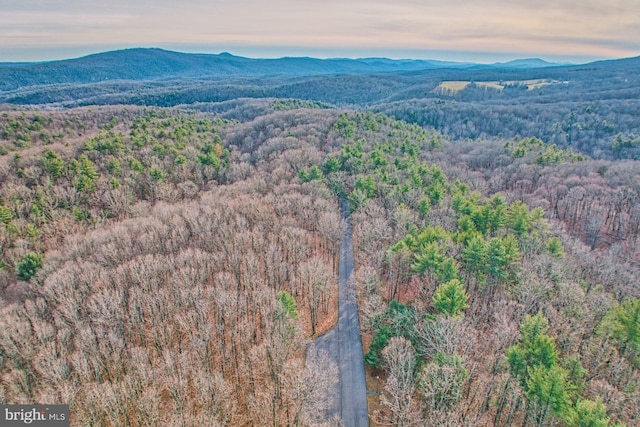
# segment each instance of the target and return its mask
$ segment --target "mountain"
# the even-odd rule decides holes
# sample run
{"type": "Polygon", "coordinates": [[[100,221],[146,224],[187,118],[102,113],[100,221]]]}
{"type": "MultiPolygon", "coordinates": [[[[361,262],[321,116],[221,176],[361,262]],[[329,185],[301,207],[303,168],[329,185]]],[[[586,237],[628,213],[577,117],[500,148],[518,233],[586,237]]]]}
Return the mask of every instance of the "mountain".
{"type": "Polygon", "coordinates": [[[539,58],[528,58],[524,59],[518,59],[502,63],[499,62],[492,65],[497,67],[516,68],[526,68],[528,69],[533,68],[554,67],[562,65],[572,65],[570,64],[561,64],[549,62],[539,58]]]}
{"type": "Polygon", "coordinates": [[[79,84],[113,80],[154,80],[172,78],[190,78],[244,76],[260,77],[265,76],[276,76],[338,74],[358,74],[420,70],[456,66],[457,63],[419,60],[359,59],[320,59],[304,57],[287,57],[276,59],[254,59],[236,56],[228,53],[214,54],[190,54],[158,49],[135,48],[94,54],[79,58],[66,60],[27,64],[0,64],[0,90],[6,91],[28,86],[69,83],[79,84]]]}
{"type": "MultiPolygon", "coordinates": [[[[157,49],[131,49],[96,54],[76,59],[24,65],[0,64],[0,104],[67,106],[121,104],[172,106],[185,104],[221,102],[245,98],[292,98],[360,108],[375,107],[406,120],[439,128],[443,120],[424,116],[435,110],[428,103],[435,99],[451,99],[471,104],[481,101],[493,103],[499,110],[504,103],[549,105],[561,102],[591,102],[604,99],[621,103],[635,102],[640,92],[640,57],[596,62],[569,66],[542,66],[550,64],[539,59],[524,59],[502,64],[477,64],[422,60],[395,60],[386,58],[322,59],[303,57],[288,57],[276,59],[253,59],[236,56],[229,53],[211,54],[188,54],[157,49]],[[405,102],[419,103],[410,109],[406,108],[405,102]]],[[[474,128],[479,129],[492,122],[485,117],[474,128]]],[[[627,104],[624,108],[633,123],[635,115],[627,104]]],[[[585,125],[590,129],[605,129],[609,126],[585,125]]],[[[499,129],[493,125],[487,135],[499,129]]],[[[467,137],[465,132],[457,137],[467,137]]]]}
{"type": "MultiPolygon", "coordinates": [[[[314,75],[367,74],[417,71],[439,69],[468,69],[477,65],[472,63],[429,60],[394,60],[386,58],[371,58],[349,59],[343,58],[321,59],[306,57],[286,57],[275,59],[257,59],[235,56],[229,53],[213,54],[189,54],[153,48],[135,48],[94,54],[74,59],[37,63],[0,63],[0,91],[8,91],[30,86],[71,83],[76,84],[94,83],[113,80],[141,81],[182,78],[260,77],[271,76],[310,76],[314,75]]],[[[541,60],[523,60],[505,64],[506,68],[529,68],[554,65],[541,60]]]]}

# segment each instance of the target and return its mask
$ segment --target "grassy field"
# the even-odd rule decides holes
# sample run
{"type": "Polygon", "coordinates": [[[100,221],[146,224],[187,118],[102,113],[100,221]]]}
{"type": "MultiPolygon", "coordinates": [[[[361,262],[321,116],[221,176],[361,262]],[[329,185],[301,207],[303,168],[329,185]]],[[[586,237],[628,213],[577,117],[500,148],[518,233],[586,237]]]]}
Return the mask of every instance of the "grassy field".
{"type": "MultiPolygon", "coordinates": [[[[528,90],[535,90],[549,85],[558,83],[557,81],[553,81],[538,79],[534,79],[530,80],[508,81],[483,81],[473,82],[478,86],[502,91],[508,86],[519,85],[526,86],[528,90]]],[[[442,81],[434,90],[434,92],[443,93],[456,93],[468,87],[471,82],[469,81],[442,81]]]]}
{"type": "Polygon", "coordinates": [[[462,90],[466,88],[470,83],[469,81],[443,81],[433,90],[436,92],[457,92],[462,90]]]}

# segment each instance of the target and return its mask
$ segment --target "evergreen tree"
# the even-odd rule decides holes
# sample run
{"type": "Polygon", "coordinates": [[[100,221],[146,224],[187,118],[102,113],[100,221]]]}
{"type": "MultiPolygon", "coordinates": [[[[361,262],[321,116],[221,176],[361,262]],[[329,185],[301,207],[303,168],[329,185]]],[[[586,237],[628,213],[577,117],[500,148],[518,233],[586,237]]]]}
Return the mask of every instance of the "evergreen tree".
{"type": "Polygon", "coordinates": [[[520,331],[522,336],[520,341],[509,348],[506,353],[506,357],[512,374],[519,378],[525,386],[528,375],[531,368],[539,366],[549,368],[557,364],[558,358],[558,353],[555,342],[551,336],[545,334],[548,328],[548,320],[540,313],[534,316],[526,315],[520,326],[520,331]]]}
{"type": "Polygon", "coordinates": [[[504,246],[500,238],[494,238],[489,241],[487,248],[487,256],[486,273],[498,279],[502,279],[506,277],[506,273],[505,268],[508,264],[507,254],[504,246]]]}
{"type": "Polygon", "coordinates": [[[565,255],[564,249],[560,240],[556,237],[554,237],[549,240],[547,244],[547,249],[549,253],[553,256],[557,258],[563,258],[565,255]]]}
{"type": "Polygon", "coordinates": [[[483,238],[479,236],[477,236],[470,239],[463,251],[462,258],[465,263],[466,268],[480,279],[484,277],[484,271],[486,270],[488,253],[486,244],[483,238]]]}
{"type": "Polygon", "coordinates": [[[537,404],[536,424],[540,426],[544,425],[549,412],[569,423],[574,419],[574,410],[572,404],[574,396],[574,388],[568,379],[568,374],[566,370],[560,366],[555,365],[548,368],[541,365],[530,368],[528,378],[526,382],[526,393],[528,398],[537,404]]]}
{"type": "Polygon", "coordinates": [[[437,269],[436,274],[437,279],[442,282],[448,282],[458,278],[458,266],[454,258],[448,257],[439,265],[437,269]]]}
{"type": "Polygon", "coordinates": [[[435,242],[430,242],[420,247],[418,252],[414,255],[415,261],[412,265],[412,269],[417,272],[422,274],[427,271],[431,271],[434,272],[438,270],[445,259],[444,255],[440,252],[438,244],[435,242]]]}
{"type": "Polygon", "coordinates": [[[576,407],[577,422],[576,423],[577,427],[609,427],[610,419],[606,413],[606,408],[599,397],[594,401],[584,399],[578,401],[576,407]]]}
{"type": "Polygon", "coordinates": [[[277,294],[277,298],[281,305],[282,310],[281,313],[285,314],[288,318],[293,319],[297,319],[298,315],[297,305],[295,300],[292,295],[285,291],[281,291],[277,294]]]}
{"type": "Polygon", "coordinates": [[[76,174],[74,181],[77,191],[91,192],[97,190],[97,181],[99,174],[94,164],[83,154],[79,159],[72,162],[72,167],[76,174]]]}
{"type": "Polygon", "coordinates": [[[31,252],[26,254],[22,261],[18,264],[17,269],[17,278],[24,281],[28,281],[38,270],[42,268],[44,260],[43,256],[39,254],[31,252]]]}
{"type": "Polygon", "coordinates": [[[462,283],[457,279],[453,279],[446,283],[440,285],[436,290],[433,296],[432,300],[435,308],[447,316],[454,317],[460,316],[464,310],[468,307],[467,301],[468,297],[462,283]]]}
{"type": "Polygon", "coordinates": [[[532,221],[529,215],[529,210],[527,206],[523,202],[518,200],[512,203],[509,207],[507,211],[507,223],[508,227],[514,231],[519,235],[521,235],[529,231],[532,225],[532,221]]]}
{"type": "Polygon", "coordinates": [[[610,337],[619,347],[622,354],[628,357],[631,362],[640,368],[640,299],[629,299],[611,309],[598,327],[598,334],[610,337]]]}

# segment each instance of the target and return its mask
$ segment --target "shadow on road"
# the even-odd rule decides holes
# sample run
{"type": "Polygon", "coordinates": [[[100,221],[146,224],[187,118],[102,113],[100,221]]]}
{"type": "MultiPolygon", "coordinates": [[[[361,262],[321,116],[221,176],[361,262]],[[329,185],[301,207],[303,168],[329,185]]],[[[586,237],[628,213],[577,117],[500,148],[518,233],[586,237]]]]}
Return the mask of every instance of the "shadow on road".
{"type": "Polygon", "coordinates": [[[341,204],[341,216],[344,223],[340,244],[339,279],[339,318],[337,327],[314,341],[307,350],[307,358],[314,358],[325,351],[339,367],[339,380],[335,387],[326,420],[330,421],[339,415],[343,422],[345,427],[364,427],[369,426],[363,354],[357,303],[355,288],[352,231],[349,215],[349,203],[344,200],[341,204]]]}

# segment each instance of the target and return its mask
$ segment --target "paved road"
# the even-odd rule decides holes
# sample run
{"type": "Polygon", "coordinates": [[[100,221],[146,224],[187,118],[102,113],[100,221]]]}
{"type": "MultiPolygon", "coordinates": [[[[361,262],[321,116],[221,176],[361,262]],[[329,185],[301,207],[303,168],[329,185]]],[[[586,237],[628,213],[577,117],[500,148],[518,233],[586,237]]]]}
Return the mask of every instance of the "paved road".
{"type": "MultiPolygon", "coordinates": [[[[337,336],[338,334],[338,328],[334,328],[333,330],[315,339],[307,349],[307,361],[318,356],[322,353],[326,353],[335,363],[339,367],[339,349],[337,336]]],[[[335,383],[333,390],[330,391],[328,397],[329,400],[323,421],[331,425],[335,425],[332,421],[341,417],[341,380],[335,383]]]]}
{"type": "Polygon", "coordinates": [[[328,420],[338,413],[342,419],[345,427],[365,427],[369,425],[363,355],[356,295],[355,290],[352,233],[351,225],[348,215],[348,205],[345,201],[341,206],[344,226],[340,244],[339,281],[339,318],[337,328],[317,339],[309,349],[309,355],[316,354],[321,351],[325,351],[329,353],[339,366],[340,379],[335,391],[335,396],[328,414],[328,420]]]}

